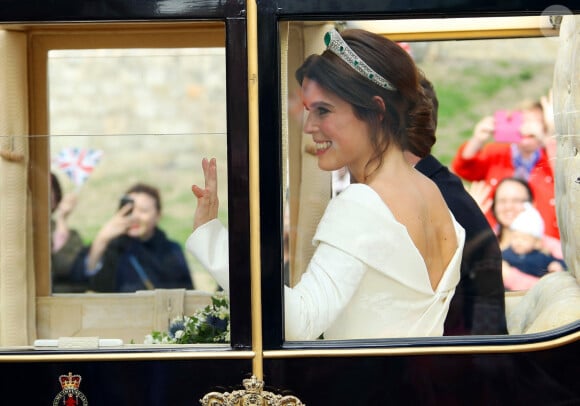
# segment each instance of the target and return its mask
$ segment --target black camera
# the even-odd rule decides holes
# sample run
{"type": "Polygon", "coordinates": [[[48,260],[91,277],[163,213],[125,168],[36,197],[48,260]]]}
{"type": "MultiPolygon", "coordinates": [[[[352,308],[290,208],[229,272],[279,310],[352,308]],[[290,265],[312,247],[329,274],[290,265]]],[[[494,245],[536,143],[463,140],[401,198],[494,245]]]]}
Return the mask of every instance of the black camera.
{"type": "MultiPolygon", "coordinates": [[[[122,197],[120,201],[119,208],[120,209],[126,205],[130,203],[133,206],[134,205],[134,201],[130,196],[126,195],[122,197]]],[[[126,215],[130,215],[132,213],[133,209],[133,207],[130,207],[132,208],[126,214],[126,215]]]]}

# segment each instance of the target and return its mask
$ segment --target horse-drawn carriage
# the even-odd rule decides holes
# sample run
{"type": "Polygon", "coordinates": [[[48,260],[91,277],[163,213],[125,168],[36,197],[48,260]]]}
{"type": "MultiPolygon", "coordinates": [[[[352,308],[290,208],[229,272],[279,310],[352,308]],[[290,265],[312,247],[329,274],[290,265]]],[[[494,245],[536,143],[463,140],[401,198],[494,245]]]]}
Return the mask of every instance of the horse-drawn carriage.
{"type": "MultiPolygon", "coordinates": [[[[571,1],[557,7],[542,1],[522,2],[436,1],[387,3],[371,0],[346,3],[330,1],[225,1],[113,0],[42,2],[22,0],[0,2],[0,302],[0,364],[4,397],[32,404],[65,404],[192,405],[214,391],[204,404],[239,404],[251,394],[263,404],[355,405],[362,404],[580,404],[578,384],[580,272],[577,254],[580,229],[577,212],[579,107],[579,8],[571,1]],[[329,26],[365,26],[399,41],[434,45],[440,41],[540,39],[553,43],[553,90],[558,143],[556,195],[564,252],[570,270],[561,278],[546,279],[527,292],[506,293],[506,315],[511,334],[300,342],[285,340],[283,326],[284,245],[285,213],[289,221],[289,265],[286,283],[295,283],[310,255],[313,228],[331,195],[331,178],[314,170],[296,116],[293,71],[308,54],[321,51],[320,36],[329,26]],[[128,143],[133,155],[153,150],[163,169],[184,160],[198,167],[200,153],[222,154],[222,181],[229,235],[231,337],[227,344],[144,344],[141,340],[148,332],[165,329],[171,317],[192,313],[210,302],[212,288],[192,290],[157,290],[124,294],[53,294],[51,286],[49,187],[51,152],[65,138],[74,136],[56,129],[54,73],[50,60],[57,51],[152,49],[141,58],[146,65],[166,50],[218,50],[219,69],[213,68],[186,92],[193,99],[200,97],[200,84],[217,82],[223,86],[220,115],[203,128],[141,130],[128,136],[123,126],[84,132],[89,119],[83,119],[75,137],[86,136],[90,143],[115,138],[128,143]],[[111,339],[122,339],[123,345],[103,346],[111,339]],[[33,345],[51,339],[54,348],[33,345]],[[172,141],[175,148],[162,149],[172,141]]],[[[71,91],[80,93],[83,82],[105,87],[117,78],[82,76],[71,91]]],[[[173,172],[159,182],[183,182],[186,192],[193,181],[173,172]]],[[[194,206],[193,197],[179,220],[189,226],[194,206]]],[[[143,88],[159,86],[159,81],[141,76],[138,85],[143,88]]],[[[101,108],[99,100],[91,100],[84,110],[101,108]]],[[[90,65],[97,65],[95,54],[89,54],[90,65]]],[[[203,60],[198,52],[192,62],[203,60]]],[[[66,56],[77,61],[80,54],[66,56]]]]}

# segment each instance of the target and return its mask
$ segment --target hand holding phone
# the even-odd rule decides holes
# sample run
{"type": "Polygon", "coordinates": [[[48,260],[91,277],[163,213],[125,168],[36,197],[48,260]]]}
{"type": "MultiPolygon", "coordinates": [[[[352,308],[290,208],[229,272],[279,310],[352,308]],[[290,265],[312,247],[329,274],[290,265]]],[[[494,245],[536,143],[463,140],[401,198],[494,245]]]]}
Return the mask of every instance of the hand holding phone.
{"type": "Polygon", "coordinates": [[[127,216],[131,214],[133,210],[134,202],[134,201],[130,196],[126,195],[121,198],[119,206],[119,209],[123,208],[125,205],[130,204],[131,204],[131,208],[126,214],[127,216]]]}
{"type": "Polygon", "coordinates": [[[494,129],[494,138],[496,142],[503,142],[508,143],[519,142],[521,138],[521,134],[520,129],[523,121],[522,112],[520,111],[515,111],[499,110],[494,113],[495,124],[494,129]]]}

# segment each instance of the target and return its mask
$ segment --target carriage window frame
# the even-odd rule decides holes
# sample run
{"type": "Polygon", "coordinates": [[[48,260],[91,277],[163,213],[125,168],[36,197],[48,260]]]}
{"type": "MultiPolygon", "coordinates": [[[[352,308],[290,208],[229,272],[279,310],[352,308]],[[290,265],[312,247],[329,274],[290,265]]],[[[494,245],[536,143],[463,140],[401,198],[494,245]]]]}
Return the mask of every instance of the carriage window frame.
{"type": "MultiPolygon", "coordinates": [[[[111,49],[176,48],[225,47],[224,26],[219,24],[199,24],[191,28],[186,26],[167,29],[144,28],[140,26],[133,29],[129,26],[122,30],[116,26],[78,26],[33,30],[30,34],[30,58],[29,63],[31,80],[30,95],[30,133],[39,135],[46,134],[46,139],[34,136],[31,140],[30,160],[43,172],[50,167],[48,152],[50,145],[48,102],[48,60],[49,52],[54,50],[111,49]]],[[[45,213],[38,211],[42,207],[49,207],[44,178],[35,177],[33,172],[30,183],[33,201],[41,202],[35,209],[33,221],[36,229],[41,231],[35,234],[35,246],[44,248],[35,250],[36,276],[36,288],[37,296],[47,296],[52,295],[50,287],[49,231],[43,232],[47,224],[47,220],[43,218],[45,213]]]]}
{"type": "MultiPolygon", "coordinates": [[[[227,190],[233,201],[228,201],[228,212],[235,211],[240,215],[230,222],[232,234],[239,238],[239,243],[230,250],[230,258],[240,266],[237,276],[238,286],[249,287],[230,301],[231,329],[230,347],[240,350],[251,347],[250,323],[251,318],[249,290],[250,281],[248,256],[249,246],[248,218],[249,204],[247,192],[248,150],[247,134],[248,120],[247,108],[248,104],[247,89],[244,85],[247,57],[243,45],[245,41],[246,23],[244,19],[158,23],[82,23],[24,26],[17,29],[26,31],[28,39],[29,123],[29,133],[48,135],[30,138],[29,160],[45,174],[50,173],[50,139],[48,119],[48,55],[51,50],[82,49],[193,48],[221,48],[225,49],[226,83],[234,83],[226,93],[226,139],[227,161],[221,164],[227,167],[228,177],[227,190]],[[237,151],[233,160],[232,149],[237,151]]],[[[36,291],[36,298],[53,296],[50,286],[50,212],[44,208],[49,207],[49,194],[48,185],[44,177],[31,175],[29,179],[31,198],[35,203],[32,218],[35,230],[33,243],[35,247],[34,254],[36,291]]],[[[61,295],[58,300],[70,300],[61,295]]]]}
{"type": "MultiPolygon", "coordinates": [[[[576,331],[580,325],[580,321],[546,332],[519,335],[422,337],[418,338],[393,338],[370,340],[330,340],[308,341],[287,341],[284,336],[283,327],[284,311],[283,298],[281,303],[270,300],[263,290],[262,298],[266,322],[277,326],[282,332],[281,336],[274,332],[264,331],[264,341],[266,350],[286,349],[290,350],[323,349],[348,349],[416,347],[429,347],[479,345],[491,344],[495,346],[542,342],[551,339],[558,339],[576,331]],[[281,321],[277,323],[276,316],[281,321]]],[[[522,38],[558,35],[558,20],[552,20],[550,16],[544,15],[540,26],[533,27],[517,24],[513,26],[491,27],[479,30],[465,25],[462,29],[444,30],[446,29],[417,31],[418,24],[408,25],[413,28],[398,32],[394,30],[388,33],[389,38],[398,41],[423,41],[481,39],[522,38]]],[[[278,69],[276,78],[266,76],[267,85],[262,82],[262,89],[271,89],[274,80],[278,91],[278,99],[261,104],[261,128],[268,127],[271,131],[272,121],[268,118],[275,106],[278,112],[280,124],[287,122],[285,104],[282,100],[282,82],[283,78],[281,61],[286,57],[280,54],[283,48],[278,37],[264,48],[277,49],[278,69]]],[[[277,127],[280,138],[277,146],[281,157],[276,163],[282,192],[274,198],[261,196],[262,212],[270,213],[270,204],[277,206],[280,227],[278,235],[283,235],[283,230],[287,205],[286,189],[287,185],[287,170],[283,155],[287,146],[282,145],[282,127],[277,127]]],[[[337,19],[332,19],[333,13],[326,14],[324,19],[317,16],[312,17],[303,9],[308,6],[302,4],[297,6],[300,11],[295,13],[302,18],[291,15],[291,10],[286,10],[288,14],[279,14],[277,19],[262,24],[261,28],[265,33],[274,26],[280,35],[279,24],[297,23],[363,21],[352,13],[346,15],[337,11],[337,19]]],[[[262,275],[262,286],[283,286],[282,276],[284,271],[282,266],[278,275],[266,272],[262,275]]],[[[270,248],[279,255],[278,264],[283,264],[284,241],[280,241],[278,246],[270,248]]],[[[399,23],[409,21],[388,15],[377,15],[376,19],[387,19],[399,23]]],[[[267,253],[262,252],[262,263],[272,264],[272,250],[267,253]]],[[[263,226],[262,247],[268,244],[268,230],[263,226]]],[[[265,157],[266,151],[262,148],[261,162],[273,163],[269,157],[265,157]]],[[[427,15],[419,17],[423,20],[438,20],[436,16],[427,15]]],[[[481,14],[473,17],[491,20],[492,16],[481,14]]],[[[272,56],[262,55],[262,61],[270,60],[272,56]]],[[[510,16],[517,20],[518,13],[510,13],[510,16]]],[[[262,90],[260,94],[264,95],[266,90],[262,90]]],[[[262,173],[266,172],[266,168],[262,168],[262,173]]]]}

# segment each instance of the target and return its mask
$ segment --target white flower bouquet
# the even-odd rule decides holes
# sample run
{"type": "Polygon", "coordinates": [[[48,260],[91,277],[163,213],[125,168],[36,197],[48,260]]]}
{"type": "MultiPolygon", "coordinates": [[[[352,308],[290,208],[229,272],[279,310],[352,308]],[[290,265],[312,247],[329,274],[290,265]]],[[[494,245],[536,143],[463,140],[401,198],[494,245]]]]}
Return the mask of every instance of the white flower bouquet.
{"type": "Polygon", "coordinates": [[[145,337],[145,344],[182,344],[205,343],[226,343],[230,341],[230,318],[228,298],[222,291],[212,296],[212,303],[204,308],[198,310],[191,316],[178,317],[171,322],[167,332],[163,332],[155,331],[145,337]]]}

